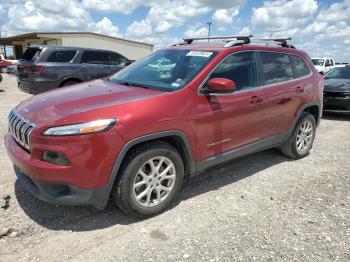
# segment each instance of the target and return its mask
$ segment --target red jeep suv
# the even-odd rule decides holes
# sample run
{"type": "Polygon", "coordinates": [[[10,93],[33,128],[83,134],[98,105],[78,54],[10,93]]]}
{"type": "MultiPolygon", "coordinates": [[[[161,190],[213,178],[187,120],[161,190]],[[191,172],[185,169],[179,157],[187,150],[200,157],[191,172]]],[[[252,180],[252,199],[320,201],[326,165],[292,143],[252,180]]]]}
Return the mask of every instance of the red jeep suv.
{"type": "Polygon", "coordinates": [[[27,190],[44,201],[65,205],[90,205],[102,210],[110,197],[126,213],[139,217],[152,216],[165,210],[179,193],[185,177],[226,161],[268,148],[279,147],[285,155],[297,159],[306,156],[311,149],[322,110],[323,78],[318,73],[308,55],[288,44],[285,39],[268,39],[276,41],[276,45],[254,44],[250,42],[251,36],[219,37],[226,40],[225,44],[193,42],[200,39],[190,39],[154,53],[122,70],[109,78],[92,81],[34,96],[23,102],[9,113],[9,131],[5,138],[5,145],[14,166],[18,179],[27,190]]]}

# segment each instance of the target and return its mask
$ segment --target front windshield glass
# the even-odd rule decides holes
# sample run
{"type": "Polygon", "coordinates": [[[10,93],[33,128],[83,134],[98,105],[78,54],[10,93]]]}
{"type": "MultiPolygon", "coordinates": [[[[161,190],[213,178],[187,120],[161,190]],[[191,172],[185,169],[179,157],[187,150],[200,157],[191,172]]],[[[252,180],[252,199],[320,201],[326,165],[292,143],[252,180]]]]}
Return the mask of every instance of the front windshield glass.
{"type": "Polygon", "coordinates": [[[179,50],[173,49],[171,50],[164,50],[158,51],[145,58],[134,63],[124,69],[111,77],[110,81],[114,83],[118,83],[122,84],[166,91],[174,91],[181,88],[187,84],[216,56],[216,52],[201,51],[179,50]]]}
{"type": "Polygon", "coordinates": [[[325,76],[326,79],[350,79],[350,67],[346,67],[342,68],[337,68],[331,71],[327,74],[325,76]]]}
{"type": "Polygon", "coordinates": [[[313,64],[315,65],[322,66],[324,62],[324,59],[312,59],[313,64]]]}

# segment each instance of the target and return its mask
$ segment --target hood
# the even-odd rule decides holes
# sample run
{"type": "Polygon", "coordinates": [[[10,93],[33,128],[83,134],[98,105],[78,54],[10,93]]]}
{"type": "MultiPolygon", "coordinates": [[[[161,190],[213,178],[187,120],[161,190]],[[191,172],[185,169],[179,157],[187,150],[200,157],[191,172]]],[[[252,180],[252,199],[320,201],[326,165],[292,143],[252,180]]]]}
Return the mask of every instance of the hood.
{"type": "Polygon", "coordinates": [[[333,92],[350,92],[350,79],[327,79],[325,80],[324,91],[333,92]]]}
{"type": "Polygon", "coordinates": [[[102,80],[96,80],[94,81],[58,89],[40,94],[32,97],[26,100],[17,106],[16,110],[24,117],[38,125],[46,125],[54,122],[58,120],[64,120],[76,115],[78,117],[82,116],[86,113],[92,112],[96,115],[100,116],[104,111],[104,109],[108,109],[105,111],[117,113],[113,110],[107,110],[112,107],[134,101],[148,99],[165,93],[157,90],[151,90],[138,87],[133,87],[112,83],[102,80]]]}

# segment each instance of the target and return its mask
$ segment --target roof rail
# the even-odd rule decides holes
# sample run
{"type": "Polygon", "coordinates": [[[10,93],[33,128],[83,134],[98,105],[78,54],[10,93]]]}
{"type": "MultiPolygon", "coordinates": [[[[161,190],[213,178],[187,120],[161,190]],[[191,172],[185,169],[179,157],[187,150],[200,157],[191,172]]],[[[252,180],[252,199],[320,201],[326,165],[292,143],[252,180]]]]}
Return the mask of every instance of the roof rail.
{"type": "Polygon", "coordinates": [[[192,41],[201,40],[228,40],[226,39],[231,40],[224,46],[227,47],[239,44],[249,44],[250,42],[250,38],[254,36],[251,35],[237,35],[233,36],[220,36],[204,37],[186,38],[182,39],[184,40],[184,42],[176,43],[171,46],[184,45],[191,44],[194,42],[192,41]],[[241,41],[243,42],[237,42],[237,40],[241,41]]]}
{"type": "Polygon", "coordinates": [[[261,41],[267,41],[265,42],[271,41],[278,42],[281,47],[290,48],[294,48],[294,49],[296,48],[292,45],[288,44],[287,40],[288,41],[293,39],[290,37],[286,38],[265,38],[255,39],[261,41]]]}

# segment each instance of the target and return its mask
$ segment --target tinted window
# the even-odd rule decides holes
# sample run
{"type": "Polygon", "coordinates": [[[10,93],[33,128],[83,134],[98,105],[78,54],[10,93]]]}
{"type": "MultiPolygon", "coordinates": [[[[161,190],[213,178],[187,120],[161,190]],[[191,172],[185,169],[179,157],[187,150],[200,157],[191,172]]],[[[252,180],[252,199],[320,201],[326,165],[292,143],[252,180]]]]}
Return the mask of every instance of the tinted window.
{"type": "Polygon", "coordinates": [[[293,79],[293,67],[288,55],[284,54],[269,52],[261,52],[261,56],[263,73],[265,81],[265,84],[271,84],[289,80],[293,79]]]}
{"type": "Polygon", "coordinates": [[[111,65],[124,66],[126,66],[128,61],[127,59],[120,55],[115,53],[110,53],[109,56],[109,60],[111,65]]]}
{"type": "Polygon", "coordinates": [[[334,69],[327,74],[325,75],[325,79],[350,79],[350,67],[345,67],[341,68],[338,68],[334,69]]]}
{"type": "Polygon", "coordinates": [[[310,73],[310,69],[309,68],[302,58],[297,56],[291,56],[291,58],[294,64],[294,77],[297,78],[308,75],[310,73]]]}
{"type": "Polygon", "coordinates": [[[47,60],[47,62],[70,62],[74,57],[76,53],[76,51],[74,50],[67,50],[63,51],[55,51],[50,54],[47,60]]]}
{"type": "Polygon", "coordinates": [[[331,66],[331,64],[329,59],[327,59],[325,65],[326,66],[331,66]]]}
{"type": "Polygon", "coordinates": [[[323,66],[324,62],[324,60],[322,59],[312,59],[313,64],[319,66],[323,66]]]}
{"type": "Polygon", "coordinates": [[[217,78],[224,78],[232,80],[235,82],[237,90],[247,89],[256,86],[256,74],[254,54],[253,52],[241,52],[243,53],[238,53],[230,56],[225,59],[212,73],[208,79],[217,78]]]}
{"type": "Polygon", "coordinates": [[[41,49],[37,48],[27,48],[23,55],[21,59],[27,60],[29,61],[33,61],[38,57],[41,52],[41,49]]]}
{"type": "Polygon", "coordinates": [[[96,64],[109,64],[109,53],[96,51],[84,51],[84,52],[81,59],[81,63],[96,64]]]}

